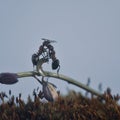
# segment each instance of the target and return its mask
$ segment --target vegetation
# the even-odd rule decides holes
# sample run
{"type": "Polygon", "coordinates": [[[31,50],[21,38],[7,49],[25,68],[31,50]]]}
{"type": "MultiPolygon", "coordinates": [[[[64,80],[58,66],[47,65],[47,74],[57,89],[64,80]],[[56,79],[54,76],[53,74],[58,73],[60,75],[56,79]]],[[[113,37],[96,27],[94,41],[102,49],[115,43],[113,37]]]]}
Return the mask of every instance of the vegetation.
{"type": "Polygon", "coordinates": [[[15,99],[15,97],[11,95],[11,91],[9,91],[9,96],[2,92],[0,94],[0,99],[2,102],[0,105],[0,120],[120,120],[120,106],[118,103],[119,99],[120,99],[119,95],[114,96],[112,95],[111,94],[110,89],[107,89],[103,96],[104,96],[104,99],[100,98],[101,97],[96,97],[91,94],[91,97],[83,96],[82,94],[74,92],[75,91],[69,91],[69,93],[65,96],[59,96],[58,100],[55,102],[42,102],[40,98],[40,94],[37,94],[34,90],[33,95],[34,99],[33,101],[29,95],[26,103],[23,101],[20,93],[15,99]],[[7,100],[4,99],[8,98],[7,99],[7,100]]]}
{"type": "Polygon", "coordinates": [[[88,80],[87,86],[71,78],[61,74],[59,74],[60,64],[59,60],[56,57],[55,51],[53,46],[50,44],[56,41],[54,41],[43,38],[42,40],[44,40],[42,44],[39,48],[38,52],[33,54],[32,57],[32,62],[36,69],[35,71],[31,71],[16,73],[0,73],[0,83],[5,84],[13,84],[19,81],[18,78],[27,77],[33,77],[41,84],[43,88],[43,92],[39,91],[38,89],[33,91],[33,101],[29,95],[26,103],[22,98],[20,93],[17,98],[15,96],[11,94],[11,90],[9,91],[9,95],[5,95],[7,94],[3,92],[0,93],[0,120],[120,120],[120,106],[118,103],[120,96],[118,95],[115,96],[111,95],[111,90],[108,88],[104,94],[101,93],[102,88],[102,84],[99,85],[99,92],[89,87],[90,81],[90,77],[88,80]],[[44,81],[44,77],[52,77],[60,79],[86,90],[86,93],[84,97],[82,94],[71,91],[65,96],[63,96],[59,95],[55,89],[55,85],[46,81],[44,81]],[[42,64],[46,62],[49,62],[49,59],[52,59],[52,68],[53,70],[57,69],[57,73],[53,73],[48,71],[44,71],[42,68],[42,64]],[[47,101],[49,102],[45,102],[41,101],[41,98],[43,98],[43,94],[47,101]],[[37,78],[38,76],[42,76],[42,79],[37,78]],[[91,97],[88,97],[88,94],[91,94],[91,97]]]}

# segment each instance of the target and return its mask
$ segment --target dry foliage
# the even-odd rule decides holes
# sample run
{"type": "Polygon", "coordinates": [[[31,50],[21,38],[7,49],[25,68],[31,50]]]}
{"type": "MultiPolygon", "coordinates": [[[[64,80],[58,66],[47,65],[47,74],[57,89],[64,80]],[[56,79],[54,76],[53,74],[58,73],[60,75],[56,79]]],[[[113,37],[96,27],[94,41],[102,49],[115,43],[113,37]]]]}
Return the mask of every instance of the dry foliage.
{"type": "Polygon", "coordinates": [[[34,100],[32,100],[30,96],[28,96],[28,100],[26,103],[22,100],[21,95],[20,93],[18,97],[11,96],[11,90],[9,93],[10,98],[4,93],[0,93],[0,99],[2,102],[0,105],[0,120],[120,120],[120,105],[118,104],[119,96],[120,95],[112,96],[109,90],[108,88],[107,90],[104,94],[104,99],[98,98],[99,97],[94,97],[93,95],[90,97],[89,98],[84,96],[79,93],[72,91],[69,92],[68,95],[61,97],[60,95],[59,100],[53,103],[47,102],[45,103],[41,102],[40,97],[40,95],[36,95],[38,94],[34,92],[34,100]],[[8,97],[8,101],[6,103],[5,100],[5,96],[6,98],[8,97]]]}

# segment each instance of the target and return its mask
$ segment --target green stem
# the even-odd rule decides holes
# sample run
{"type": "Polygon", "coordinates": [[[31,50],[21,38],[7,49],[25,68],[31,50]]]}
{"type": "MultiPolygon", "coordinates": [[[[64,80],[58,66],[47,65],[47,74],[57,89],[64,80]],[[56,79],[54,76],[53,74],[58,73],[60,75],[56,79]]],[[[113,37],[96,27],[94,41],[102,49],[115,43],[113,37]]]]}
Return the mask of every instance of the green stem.
{"type": "MultiPolygon", "coordinates": [[[[92,93],[93,94],[97,96],[102,97],[103,95],[95,90],[85,85],[80,82],[79,82],[74,79],[64,75],[50,72],[46,71],[44,71],[44,73],[46,76],[47,77],[51,77],[66,81],[67,82],[74,85],[79,87],[87,91],[92,93]]],[[[26,72],[22,72],[18,73],[17,72],[18,78],[27,77],[33,77],[35,75],[41,76],[42,75],[38,72],[36,71],[30,71],[26,72]]]]}

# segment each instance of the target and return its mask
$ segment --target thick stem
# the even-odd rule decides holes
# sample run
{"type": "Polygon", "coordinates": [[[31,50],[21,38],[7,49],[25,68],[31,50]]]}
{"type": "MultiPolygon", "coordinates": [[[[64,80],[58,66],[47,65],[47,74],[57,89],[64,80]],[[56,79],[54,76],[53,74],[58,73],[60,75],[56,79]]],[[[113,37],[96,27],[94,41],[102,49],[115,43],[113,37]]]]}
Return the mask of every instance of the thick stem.
{"type": "MultiPolygon", "coordinates": [[[[51,77],[66,81],[67,82],[81,88],[89,92],[90,92],[95,95],[101,97],[103,97],[103,95],[95,90],[85,85],[80,82],[79,82],[74,79],[64,75],[51,72],[45,71],[44,72],[45,76],[47,77],[51,77]]],[[[41,74],[36,71],[29,71],[27,72],[23,72],[17,73],[18,77],[18,78],[27,77],[33,77],[35,75],[41,76],[41,74]]]]}

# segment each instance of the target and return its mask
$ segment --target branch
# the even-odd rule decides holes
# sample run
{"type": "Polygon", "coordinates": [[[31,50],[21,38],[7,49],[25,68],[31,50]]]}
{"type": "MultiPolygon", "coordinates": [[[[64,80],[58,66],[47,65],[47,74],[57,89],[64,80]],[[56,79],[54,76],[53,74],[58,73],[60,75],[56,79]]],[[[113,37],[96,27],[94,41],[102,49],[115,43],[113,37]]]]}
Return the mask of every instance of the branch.
{"type": "MultiPolygon", "coordinates": [[[[51,72],[45,71],[44,72],[45,76],[47,77],[51,77],[59,79],[67,82],[81,88],[89,92],[90,92],[95,95],[101,97],[103,97],[103,95],[95,90],[85,85],[80,82],[79,82],[74,79],[64,75],[51,72]]],[[[18,78],[27,77],[33,77],[35,75],[41,76],[41,74],[39,72],[35,71],[27,71],[29,72],[24,72],[16,73],[18,77],[18,78]]]]}

